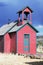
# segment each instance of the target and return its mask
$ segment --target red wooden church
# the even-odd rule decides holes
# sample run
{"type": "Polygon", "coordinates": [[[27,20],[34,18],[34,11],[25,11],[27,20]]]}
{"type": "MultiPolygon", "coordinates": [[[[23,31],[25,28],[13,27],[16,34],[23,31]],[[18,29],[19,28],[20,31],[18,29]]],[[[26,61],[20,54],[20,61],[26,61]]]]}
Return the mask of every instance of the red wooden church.
{"type": "Polygon", "coordinates": [[[32,16],[31,18],[32,14],[33,11],[27,6],[28,7],[26,7],[23,9],[17,12],[18,14],[18,20],[17,20],[14,22],[12,22],[8,24],[3,25],[0,29],[0,52],[11,53],[9,52],[13,53],[12,52],[20,54],[36,54],[36,33],[38,32],[32,25],[32,16]],[[22,15],[22,18],[19,16],[22,15]],[[30,18],[30,19],[27,18],[31,17],[30,18]],[[28,14],[29,14],[29,15],[28,16],[28,14]],[[20,20],[20,18],[21,18],[21,19],[20,20]]]}

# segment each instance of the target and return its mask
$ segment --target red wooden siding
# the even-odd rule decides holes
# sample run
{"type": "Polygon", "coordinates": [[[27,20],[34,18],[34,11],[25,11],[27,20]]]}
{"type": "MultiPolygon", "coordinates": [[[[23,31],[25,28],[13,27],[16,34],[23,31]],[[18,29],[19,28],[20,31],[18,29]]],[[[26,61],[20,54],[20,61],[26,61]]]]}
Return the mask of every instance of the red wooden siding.
{"type": "Polygon", "coordinates": [[[11,43],[10,52],[12,52],[16,53],[16,33],[10,33],[11,39],[11,43]]]}
{"type": "Polygon", "coordinates": [[[12,52],[16,53],[16,33],[12,33],[8,34],[8,32],[4,37],[4,52],[7,53],[11,53],[9,52],[13,53],[12,52]]]}
{"type": "Polygon", "coordinates": [[[10,53],[10,45],[11,41],[10,36],[7,32],[7,34],[5,34],[4,39],[4,52],[6,53],[10,53]]]}
{"type": "Polygon", "coordinates": [[[20,54],[25,54],[23,53],[30,54],[35,54],[36,52],[36,32],[31,28],[29,27],[31,26],[25,25],[24,27],[17,32],[17,47],[18,45],[17,52],[20,54]],[[30,34],[30,52],[25,52],[24,49],[24,34],[30,34]]]}

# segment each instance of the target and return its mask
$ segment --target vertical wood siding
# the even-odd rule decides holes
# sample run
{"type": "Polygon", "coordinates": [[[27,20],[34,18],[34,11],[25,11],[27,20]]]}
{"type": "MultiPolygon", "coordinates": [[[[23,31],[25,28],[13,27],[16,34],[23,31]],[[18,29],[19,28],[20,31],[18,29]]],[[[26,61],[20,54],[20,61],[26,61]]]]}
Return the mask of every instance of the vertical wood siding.
{"type": "Polygon", "coordinates": [[[23,27],[23,28],[18,31],[17,36],[17,38],[18,42],[17,40],[18,47],[18,51],[16,51],[20,54],[35,54],[36,52],[36,33],[30,26],[26,25],[23,27]],[[30,34],[30,52],[25,52],[24,49],[24,34],[30,34]]]}
{"type": "Polygon", "coordinates": [[[12,33],[8,34],[8,32],[4,37],[4,52],[7,53],[12,53],[12,52],[16,53],[16,33],[12,33]]]}

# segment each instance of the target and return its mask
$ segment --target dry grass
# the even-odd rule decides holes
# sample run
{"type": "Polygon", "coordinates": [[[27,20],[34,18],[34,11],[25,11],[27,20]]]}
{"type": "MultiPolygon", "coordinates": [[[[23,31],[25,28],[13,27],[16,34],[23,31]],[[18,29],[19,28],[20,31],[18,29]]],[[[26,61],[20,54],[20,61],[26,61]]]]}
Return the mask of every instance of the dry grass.
{"type": "Polygon", "coordinates": [[[19,56],[16,54],[17,55],[11,54],[6,54],[2,53],[4,54],[0,53],[0,65],[30,65],[24,62],[30,62],[28,63],[34,62],[38,62],[43,61],[43,59],[31,59],[29,58],[30,57],[24,58],[24,56],[19,56]]]}

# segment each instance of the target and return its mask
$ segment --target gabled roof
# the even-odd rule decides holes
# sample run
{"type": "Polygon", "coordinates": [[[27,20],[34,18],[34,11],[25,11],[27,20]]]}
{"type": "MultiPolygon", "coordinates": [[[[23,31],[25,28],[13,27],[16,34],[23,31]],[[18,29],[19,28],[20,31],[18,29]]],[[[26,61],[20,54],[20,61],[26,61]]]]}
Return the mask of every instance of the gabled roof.
{"type": "Polygon", "coordinates": [[[0,36],[6,34],[12,27],[13,29],[14,24],[15,26],[17,22],[14,23],[13,21],[12,23],[6,24],[1,27],[0,28],[0,36]]]}
{"type": "Polygon", "coordinates": [[[33,12],[29,6],[27,6],[23,8],[16,13],[23,13],[21,12],[27,8],[31,11],[31,14],[33,12]]]}
{"type": "Polygon", "coordinates": [[[28,20],[24,20],[25,23],[23,25],[17,26],[17,22],[13,22],[2,26],[1,28],[0,26],[0,36],[5,35],[7,33],[16,32],[20,30],[22,28],[27,24],[35,31],[38,32],[29,22],[28,20]]]}
{"type": "Polygon", "coordinates": [[[26,22],[24,24],[19,26],[15,25],[9,32],[9,33],[13,32],[17,32],[18,31],[27,24],[35,31],[38,32],[36,29],[37,28],[35,28],[30,24],[28,20],[23,20],[26,22]]]}

